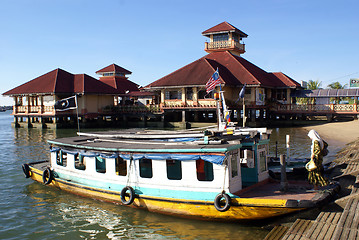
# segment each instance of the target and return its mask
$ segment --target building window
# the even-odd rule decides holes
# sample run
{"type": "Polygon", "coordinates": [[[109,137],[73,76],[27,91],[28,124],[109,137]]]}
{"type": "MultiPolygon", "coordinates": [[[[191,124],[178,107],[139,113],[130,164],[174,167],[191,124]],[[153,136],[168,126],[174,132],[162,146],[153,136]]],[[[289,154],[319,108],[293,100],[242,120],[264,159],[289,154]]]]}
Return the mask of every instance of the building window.
{"type": "Polygon", "coordinates": [[[127,166],[126,161],[121,158],[119,158],[119,157],[115,159],[116,169],[116,174],[120,176],[126,176],[127,174],[127,166]]]}
{"type": "Polygon", "coordinates": [[[139,160],[140,170],[140,177],[145,178],[151,178],[153,177],[152,166],[152,160],[150,159],[141,159],[139,160]]]}
{"type": "Polygon", "coordinates": [[[57,165],[66,167],[67,165],[67,153],[65,153],[61,150],[57,152],[56,155],[56,161],[57,165]]]}
{"type": "Polygon", "coordinates": [[[166,160],[167,172],[167,178],[171,180],[181,180],[182,178],[182,172],[181,161],[177,160],[166,160]]]}
{"type": "Polygon", "coordinates": [[[171,91],[166,91],[165,94],[165,98],[166,100],[170,100],[181,99],[182,97],[182,91],[180,90],[175,90],[171,91]]]}
{"type": "Polygon", "coordinates": [[[275,90],[276,92],[276,94],[275,95],[277,100],[285,100],[286,98],[287,90],[285,89],[279,89],[275,90]]]}
{"type": "Polygon", "coordinates": [[[188,100],[192,100],[193,98],[193,89],[191,88],[187,88],[186,91],[186,99],[188,100]]]}
{"type": "Polygon", "coordinates": [[[86,168],[84,156],[80,155],[81,154],[77,154],[73,157],[75,157],[75,168],[79,170],[85,170],[86,168]]]}
{"type": "Polygon", "coordinates": [[[106,173],[106,159],[98,156],[97,158],[96,156],[96,172],[102,173],[106,173]]]}
{"type": "Polygon", "coordinates": [[[196,161],[196,165],[197,179],[200,181],[213,181],[214,177],[213,172],[213,163],[205,161],[201,159],[197,160],[196,161]]]}
{"type": "Polygon", "coordinates": [[[232,38],[234,41],[239,43],[240,41],[239,36],[235,34],[232,34],[232,38]]]}
{"type": "Polygon", "coordinates": [[[219,41],[227,41],[229,40],[229,36],[228,33],[223,33],[225,34],[217,34],[213,35],[213,40],[214,42],[219,41]]]}

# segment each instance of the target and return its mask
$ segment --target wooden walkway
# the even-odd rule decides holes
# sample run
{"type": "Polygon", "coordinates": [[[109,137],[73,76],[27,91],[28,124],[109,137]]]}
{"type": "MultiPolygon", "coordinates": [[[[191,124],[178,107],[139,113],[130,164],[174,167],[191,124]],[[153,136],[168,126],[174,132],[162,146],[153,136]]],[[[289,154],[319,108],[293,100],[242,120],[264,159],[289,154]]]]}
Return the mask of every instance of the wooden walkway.
{"type": "Polygon", "coordinates": [[[279,226],[275,227],[265,238],[267,240],[317,240],[324,240],[328,239],[339,240],[346,240],[359,239],[359,177],[358,173],[359,165],[359,161],[348,162],[347,168],[343,172],[342,176],[354,175],[356,178],[355,182],[352,188],[351,194],[343,198],[346,202],[344,209],[342,211],[328,210],[321,212],[314,221],[298,219],[289,229],[287,227],[279,226]],[[285,233],[283,232],[287,229],[285,233]]]}

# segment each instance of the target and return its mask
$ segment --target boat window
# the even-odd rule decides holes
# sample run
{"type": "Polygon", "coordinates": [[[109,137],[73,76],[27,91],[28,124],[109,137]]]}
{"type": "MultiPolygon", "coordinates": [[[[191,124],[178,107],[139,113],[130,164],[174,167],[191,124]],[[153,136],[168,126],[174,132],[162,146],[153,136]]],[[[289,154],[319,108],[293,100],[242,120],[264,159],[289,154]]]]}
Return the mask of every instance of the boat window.
{"type": "Polygon", "coordinates": [[[205,161],[201,159],[197,160],[196,161],[196,165],[197,179],[200,181],[213,181],[214,177],[213,172],[213,163],[205,161]]]}
{"type": "Polygon", "coordinates": [[[64,153],[64,152],[60,150],[60,152],[59,150],[56,154],[56,161],[57,165],[66,167],[67,165],[67,153],[64,153]]]}
{"type": "Polygon", "coordinates": [[[258,146],[258,151],[259,159],[258,159],[260,166],[260,172],[266,171],[267,170],[266,155],[266,146],[264,145],[260,145],[262,146],[258,146]]]}
{"type": "Polygon", "coordinates": [[[181,180],[182,178],[182,172],[181,161],[177,160],[166,160],[167,172],[167,178],[171,180],[181,180]]]}
{"type": "Polygon", "coordinates": [[[126,176],[127,174],[127,166],[126,161],[119,157],[115,159],[116,169],[116,174],[120,176],[126,176]]]}
{"type": "Polygon", "coordinates": [[[141,159],[139,160],[140,170],[140,177],[145,178],[151,178],[153,177],[152,166],[152,160],[150,159],[141,159]]]}
{"type": "Polygon", "coordinates": [[[231,157],[231,173],[233,179],[235,177],[238,176],[238,167],[237,154],[233,154],[231,157]]]}
{"type": "Polygon", "coordinates": [[[85,170],[86,168],[84,156],[80,155],[81,154],[76,154],[75,157],[75,168],[79,170],[85,170]]]}
{"type": "Polygon", "coordinates": [[[253,168],[255,167],[254,156],[254,151],[251,150],[251,148],[247,149],[241,149],[240,152],[240,157],[241,167],[244,168],[253,168]]]}
{"type": "Polygon", "coordinates": [[[96,156],[96,171],[100,173],[106,173],[106,159],[98,156],[97,158],[96,156]]]}

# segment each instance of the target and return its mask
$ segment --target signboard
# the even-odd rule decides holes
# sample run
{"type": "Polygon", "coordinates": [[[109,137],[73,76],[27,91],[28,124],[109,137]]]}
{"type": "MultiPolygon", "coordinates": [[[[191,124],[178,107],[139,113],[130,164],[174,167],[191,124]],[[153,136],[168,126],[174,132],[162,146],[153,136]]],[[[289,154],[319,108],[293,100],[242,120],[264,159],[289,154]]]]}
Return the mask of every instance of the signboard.
{"type": "Polygon", "coordinates": [[[265,103],[265,92],[263,88],[258,88],[260,89],[256,89],[256,105],[264,105],[265,103]]]}
{"type": "Polygon", "coordinates": [[[350,79],[350,87],[359,87],[359,78],[352,78],[354,79],[350,79]]]}

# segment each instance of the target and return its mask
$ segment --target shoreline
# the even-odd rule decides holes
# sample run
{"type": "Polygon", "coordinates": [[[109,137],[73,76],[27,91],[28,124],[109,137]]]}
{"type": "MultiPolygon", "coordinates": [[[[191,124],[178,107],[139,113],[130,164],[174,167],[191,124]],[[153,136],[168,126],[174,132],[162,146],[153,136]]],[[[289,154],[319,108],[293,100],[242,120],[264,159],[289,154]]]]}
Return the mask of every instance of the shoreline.
{"type": "Polygon", "coordinates": [[[334,122],[326,123],[318,125],[308,126],[303,127],[303,129],[308,130],[315,129],[313,130],[317,131],[322,138],[329,143],[335,141],[337,145],[343,147],[348,144],[355,141],[359,138],[359,121],[357,120],[351,120],[353,121],[339,122],[334,122]]]}
{"type": "Polygon", "coordinates": [[[313,129],[318,132],[321,137],[328,143],[329,155],[324,159],[324,163],[328,163],[334,161],[338,158],[338,153],[350,144],[354,142],[359,139],[359,120],[351,120],[353,121],[337,122],[331,122],[318,125],[309,126],[301,127],[309,132],[309,130],[313,129]]]}

